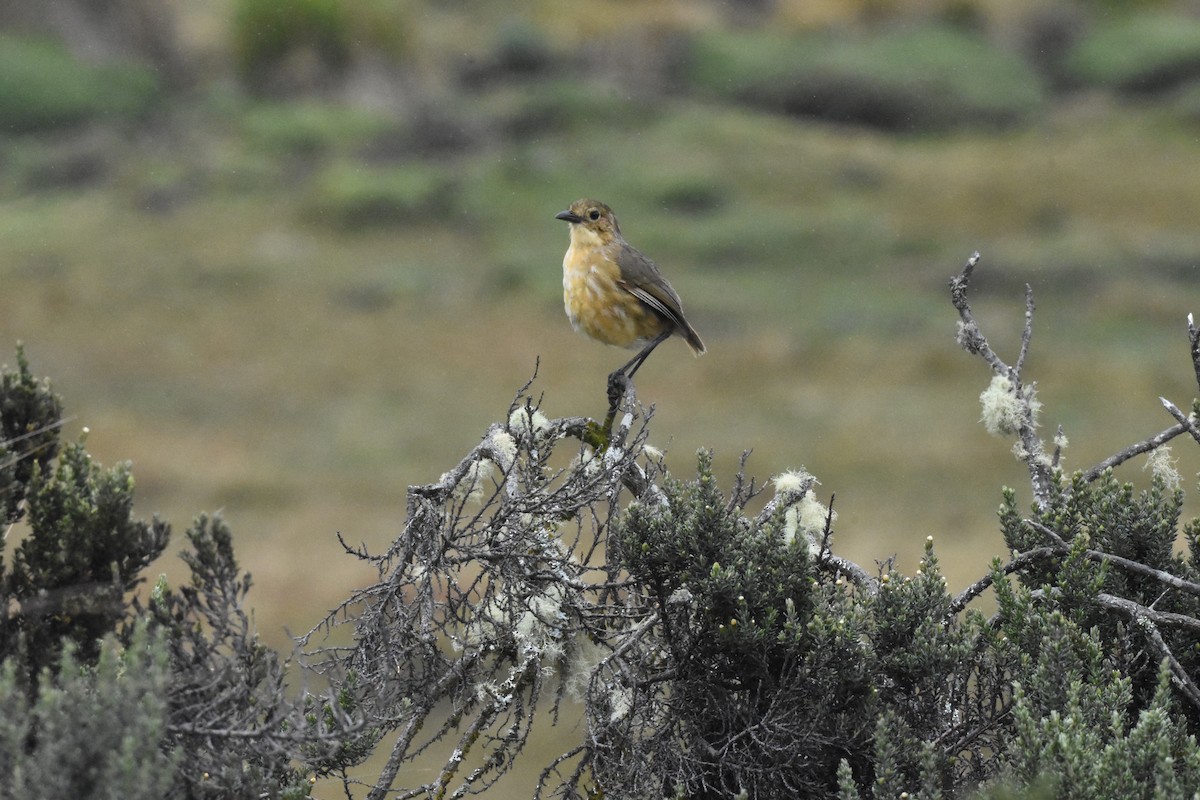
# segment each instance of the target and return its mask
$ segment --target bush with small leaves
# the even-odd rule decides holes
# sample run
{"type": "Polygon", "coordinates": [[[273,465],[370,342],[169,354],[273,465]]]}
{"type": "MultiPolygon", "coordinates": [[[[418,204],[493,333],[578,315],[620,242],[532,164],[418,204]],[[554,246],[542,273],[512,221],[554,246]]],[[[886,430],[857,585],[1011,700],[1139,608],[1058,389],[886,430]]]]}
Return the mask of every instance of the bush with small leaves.
{"type": "Polygon", "coordinates": [[[8,659],[0,672],[0,796],[44,800],[85,797],[100,800],[159,800],[169,794],[179,755],[160,746],[167,732],[169,667],[164,642],[139,623],[124,646],[111,635],[105,637],[94,663],[80,659],[74,643],[65,644],[55,675],[46,669],[32,704],[17,661],[8,659]]]}
{"type": "Polygon", "coordinates": [[[245,607],[251,581],[234,560],[231,533],[221,520],[201,517],[186,535],[191,549],[181,555],[191,570],[191,582],[174,590],[161,578],[145,604],[130,594],[144,579],[144,570],[166,548],[170,529],[164,522],[136,520],[133,514],[133,481],[128,464],[106,469],[93,462],[80,441],[59,447],[62,405],[45,381],[34,380],[21,350],[16,370],[0,369],[0,496],[3,500],[3,526],[25,525],[8,565],[0,566],[0,796],[37,798],[306,797],[312,787],[304,763],[321,761],[356,739],[357,728],[347,707],[330,696],[289,697],[284,680],[287,662],[256,639],[245,607]]]}

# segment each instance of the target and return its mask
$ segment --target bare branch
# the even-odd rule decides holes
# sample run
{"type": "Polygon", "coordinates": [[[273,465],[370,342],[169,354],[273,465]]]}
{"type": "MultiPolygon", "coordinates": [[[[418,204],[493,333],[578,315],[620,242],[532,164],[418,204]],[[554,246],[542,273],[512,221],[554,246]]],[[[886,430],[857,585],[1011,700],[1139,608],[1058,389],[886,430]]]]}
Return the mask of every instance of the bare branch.
{"type": "Polygon", "coordinates": [[[352,706],[378,731],[395,731],[390,755],[367,797],[451,796],[481,791],[502,775],[525,744],[536,709],[549,703],[552,718],[564,692],[542,699],[544,678],[562,672],[587,642],[621,653],[609,641],[635,646],[649,609],[636,596],[636,584],[621,571],[605,543],[623,491],[646,503],[667,502],[652,478],[661,467],[642,459],[650,411],[638,405],[632,385],[627,385],[610,429],[584,417],[546,418],[532,398],[520,397],[511,404],[507,421],[489,426],[477,444],[436,482],[409,487],[405,530],[382,556],[368,556],[363,549],[344,548],[378,567],[379,582],[355,592],[301,641],[351,623],[355,645],[317,648],[314,668],[336,682],[360,687],[352,706]],[[403,765],[436,747],[450,749],[432,782],[399,789],[403,765]],[[573,458],[565,468],[551,458],[564,446],[573,458]],[[463,761],[474,751],[483,764],[467,770],[463,761]],[[426,730],[436,710],[439,724],[426,730]]]}
{"type": "Polygon", "coordinates": [[[1200,444],[1200,430],[1197,429],[1192,418],[1185,416],[1175,405],[1165,398],[1160,396],[1159,400],[1171,416],[1200,444]]]}
{"type": "Polygon", "coordinates": [[[1197,381],[1198,388],[1200,388],[1200,330],[1195,325],[1193,316],[1190,312],[1187,317],[1187,329],[1190,345],[1190,352],[1194,371],[1197,381]]]}
{"type": "MultiPolygon", "coordinates": [[[[947,619],[961,612],[974,599],[993,585],[996,576],[993,570],[963,590],[952,599],[946,615],[947,619]]],[[[1000,568],[1000,575],[1007,575],[1020,570],[1041,559],[1058,554],[1058,548],[1044,547],[1030,550],[1015,556],[1000,568]]]]}
{"type": "Polygon", "coordinates": [[[1148,620],[1156,624],[1187,628],[1196,632],[1200,632],[1200,619],[1184,614],[1169,612],[1163,612],[1128,599],[1105,593],[1097,594],[1097,601],[1104,607],[1119,610],[1131,617],[1148,620]]]}
{"type": "Polygon", "coordinates": [[[989,366],[995,375],[1005,378],[1009,382],[1014,399],[1020,408],[1020,418],[1016,431],[1020,441],[1019,458],[1025,463],[1030,475],[1034,500],[1042,507],[1049,502],[1054,481],[1050,459],[1046,456],[1044,443],[1038,435],[1032,393],[1022,384],[1021,373],[1031,340],[1034,308],[1032,289],[1026,285],[1025,318],[1020,350],[1015,367],[1009,366],[995,353],[982,333],[967,300],[967,292],[971,275],[980,258],[977,251],[968,260],[961,273],[950,281],[951,299],[960,316],[960,322],[957,341],[969,353],[980,356],[989,366]]]}
{"type": "Polygon", "coordinates": [[[1153,450],[1170,441],[1187,430],[1183,425],[1175,425],[1138,443],[1132,445],[1105,459],[1082,473],[1083,480],[1090,483],[1095,480],[1108,469],[1115,467],[1139,455],[1153,450]]]}
{"type": "MultiPolygon", "coordinates": [[[[1090,560],[1110,563],[1123,569],[1159,581],[1163,584],[1200,597],[1200,584],[1180,578],[1172,574],[1123,557],[1097,550],[1088,549],[1082,552],[1090,560]]],[[[1053,549],[1060,553],[1069,550],[1069,544],[1050,528],[1037,520],[1025,519],[1024,523],[1051,538],[1054,544],[1053,549]]]]}
{"type": "Polygon", "coordinates": [[[1033,315],[1035,308],[1032,289],[1031,285],[1025,284],[1025,318],[1019,353],[1014,371],[1019,381],[1023,371],[1024,364],[1028,354],[1033,332],[1033,315]]]}

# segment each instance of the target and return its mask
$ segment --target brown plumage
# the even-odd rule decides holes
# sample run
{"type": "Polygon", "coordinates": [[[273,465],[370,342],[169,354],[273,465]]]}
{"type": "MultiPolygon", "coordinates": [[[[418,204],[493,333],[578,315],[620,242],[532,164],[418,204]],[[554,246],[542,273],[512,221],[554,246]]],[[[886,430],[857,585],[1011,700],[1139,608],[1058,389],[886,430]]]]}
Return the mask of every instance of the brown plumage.
{"type": "Polygon", "coordinates": [[[564,304],[568,317],[575,328],[602,342],[628,348],[642,348],[636,357],[618,371],[630,378],[655,347],[671,335],[682,336],[698,356],[706,351],[705,345],[685,317],[678,295],[662,275],[654,262],[627,242],[622,235],[617,220],[610,207],[598,201],[581,198],[555,217],[570,223],[570,245],[564,258],[564,304]]]}

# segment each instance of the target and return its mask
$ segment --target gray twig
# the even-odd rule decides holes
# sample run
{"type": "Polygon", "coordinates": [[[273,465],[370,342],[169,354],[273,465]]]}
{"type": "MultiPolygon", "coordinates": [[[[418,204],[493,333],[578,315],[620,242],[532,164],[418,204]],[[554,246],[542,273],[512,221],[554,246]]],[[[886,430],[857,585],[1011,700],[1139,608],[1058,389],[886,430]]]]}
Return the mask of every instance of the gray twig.
{"type": "Polygon", "coordinates": [[[967,300],[967,293],[971,276],[980,259],[977,251],[967,261],[961,273],[950,281],[951,301],[961,317],[957,341],[969,353],[980,356],[996,375],[1006,378],[1010,383],[1016,400],[1020,405],[1020,420],[1017,431],[1021,443],[1020,458],[1026,465],[1030,476],[1034,498],[1040,507],[1049,502],[1054,481],[1050,459],[1046,456],[1044,444],[1037,433],[1033,404],[1022,383],[1021,374],[1032,337],[1034,305],[1032,289],[1026,284],[1024,325],[1018,358],[1015,366],[1010,366],[995,353],[980,329],[967,300]]]}

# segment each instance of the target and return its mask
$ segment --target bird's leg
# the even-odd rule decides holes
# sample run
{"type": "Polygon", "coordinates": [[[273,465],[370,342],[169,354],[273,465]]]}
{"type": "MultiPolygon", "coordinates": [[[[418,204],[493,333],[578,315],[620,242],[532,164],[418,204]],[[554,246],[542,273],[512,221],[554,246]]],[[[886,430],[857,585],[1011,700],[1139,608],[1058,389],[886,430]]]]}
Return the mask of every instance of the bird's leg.
{"type": "Polygon", "coordinates": [[[607,393],[609,405],[606,421],[605,430],[611,430],[611,423],[626,392],[634,374],[653,350],[673,333],[673,329],[667,328],[646,345],[637,355],[622,367],[609,374],[607,385],[607,393]]]}
{"type": "Polygon", "coordinates": [[[652,340],[632,359],[616,372],[623,374],[626,378],[631,379],[635,373],[655,348],[669,337],[674,332],[672,328],[668,327],[652,340]]]}

